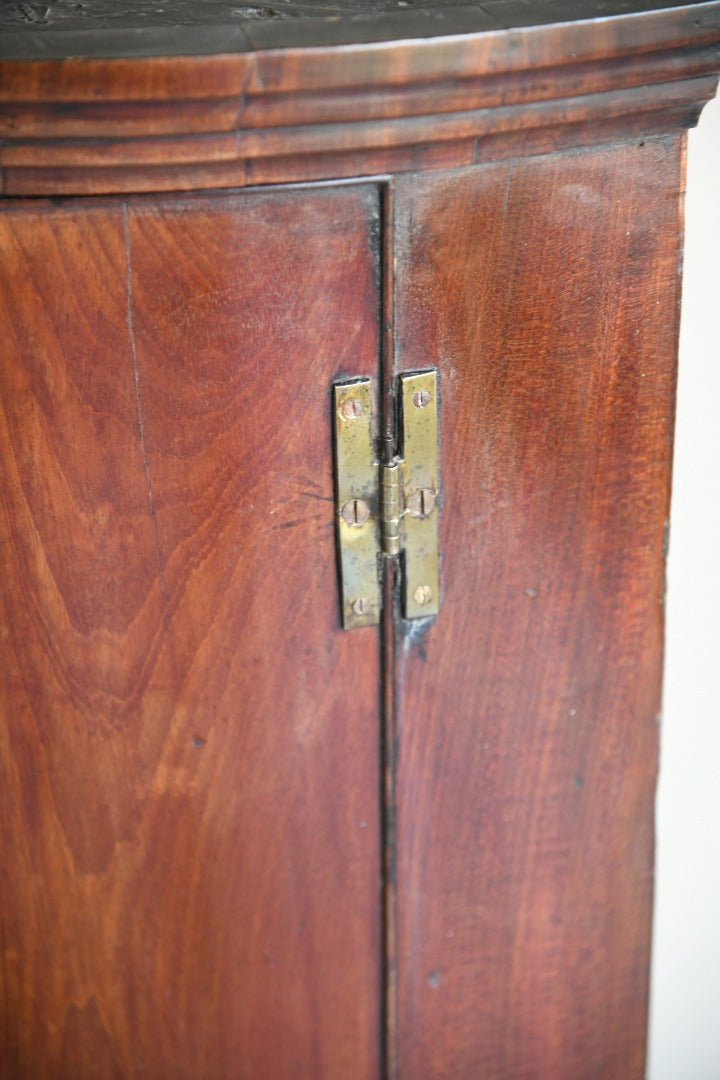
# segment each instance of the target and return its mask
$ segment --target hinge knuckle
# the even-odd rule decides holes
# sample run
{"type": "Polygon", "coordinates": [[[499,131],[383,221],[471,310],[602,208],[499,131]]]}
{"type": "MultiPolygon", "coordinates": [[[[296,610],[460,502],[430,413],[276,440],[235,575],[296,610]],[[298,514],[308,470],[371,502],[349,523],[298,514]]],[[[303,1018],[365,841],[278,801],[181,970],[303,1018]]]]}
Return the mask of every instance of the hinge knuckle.
{"type": "Polygon", "coordinates": [[[401,538],[400,534],[401,518],[400,491],[400,479],[401,467],[400,462],[394,460],[392,464],[381,466],[381,529],[383,553],[389,556],[400,554],[401,549],[401,538]]]}

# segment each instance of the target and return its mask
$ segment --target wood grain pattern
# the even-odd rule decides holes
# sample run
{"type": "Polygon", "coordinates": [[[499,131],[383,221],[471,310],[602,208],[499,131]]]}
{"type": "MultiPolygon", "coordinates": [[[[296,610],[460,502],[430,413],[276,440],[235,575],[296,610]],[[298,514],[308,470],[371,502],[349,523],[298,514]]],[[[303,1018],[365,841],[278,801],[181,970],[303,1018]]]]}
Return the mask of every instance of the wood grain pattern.
{"type": "Polygon", "coordinates": [[[0,1075],[5,1080],[129,1080],[377,1076],[380,1012],[379,643],[374,629],[342,634],[337,606],[328,385],[336,374],[377,363],[376,190],[357,188],[129,203],[6,206],[0,214],[0,462],[0,714],[2,813],[0,1075]]]}
{"type": "MultiPolygon", "coordinates": [[[[714,95],[720,63],[720,1],[654,10],[627,11],[627,4],[610,5],[601,20],[602,3],[577,9],[575,21],[547,22],[555,7],[508,3],[485,25],[424,38],[415,21],[423,12],[408,13],[394,25],[396,40],[364,41],[361,23],[348,22],[343,40],[314,38],[313,20],[261,20],[250,34],[250,47],[233,52],[231,39],[217,55],[115,56],[97,59],[92,33],[68,48],[73,58],[0,59],[0,184],[7,195],[80,194],[243,186],[340,178],[461,165],[679,131],[694,124],[704,103],[714,95]],[[278,25],[304,26],[306,36],[286,42],[278,25]]],[[[173,53],[173,39],[166,40],[166,52],[173,53]]]]}
{"type": "Polygon", "coordinates": [[[653,868],[653,818],[661,665],[665,534],[668,510],[678,304],[682,141],[675,139],[396,181],[396,354],[401,370],[437,362],[442,386],[442,611],[424,634],[407,624],[397,650],[398,1059],[400,1077],[563,1080],[639,1080],[643,1077],[653,868]]]}

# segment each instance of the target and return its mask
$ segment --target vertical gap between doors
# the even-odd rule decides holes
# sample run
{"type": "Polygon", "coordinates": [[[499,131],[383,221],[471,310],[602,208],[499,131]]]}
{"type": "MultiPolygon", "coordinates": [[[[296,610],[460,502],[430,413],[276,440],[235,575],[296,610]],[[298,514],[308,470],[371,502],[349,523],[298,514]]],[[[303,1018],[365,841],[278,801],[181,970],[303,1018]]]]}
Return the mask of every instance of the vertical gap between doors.
{"type": "MultiPolygon", "coordinates": [[[[396,783],[396,724],[395,679],[396,598],[400,569],[397,557],[382,557],[382,566],[381,677],[382,681],[380,747],[380,818],[382,853],[382,985],[380,1027],[381,1037],[381,1073],[384,1080],[396,1080],[397,966],[396,939],[396,825],[395,791],[396,783]]],[[[397,450],[397,417],[394,342],[394,186],[392,178],[380,185],[380,365],[380,459],[383,464],[391,464],[397,450]]]]}

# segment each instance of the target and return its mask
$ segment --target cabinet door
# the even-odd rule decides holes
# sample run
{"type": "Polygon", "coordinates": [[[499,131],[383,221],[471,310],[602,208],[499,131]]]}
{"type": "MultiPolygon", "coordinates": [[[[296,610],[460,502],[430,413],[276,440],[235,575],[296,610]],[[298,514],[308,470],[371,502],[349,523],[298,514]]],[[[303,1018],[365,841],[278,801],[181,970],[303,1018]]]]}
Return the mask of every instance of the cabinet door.
{"type": "Polygon", "coordinates": [[[376,630],[340,631],[336,585],[329,385],[340,373],[377,373],[376,189],[359,186],[266,194],[10,205],[0,213],[0,654],[0,761],[2,793],[2,974],[5,1019],[0,1074],[3,1078],[116,1078],[127,1080],[377,1076],[380,984],[378,757],[379,648],[376,630]]]}
{"type": "Polygon", "coordinates": [[[398,180],[395,216],[398,247],[396,292],[397,350],[400,366],[409,369],[435,359],[441,369],[444,503],[441,521],[443,605],[436,623],[397,647],[397,766],[398,1051],[401,1076],[419,1080],[441,1077],[636,1080],[643,1077],[653,858],[653,814],[660,687],[665,534],[667,524],[679,285],[678,270],[682,140],[671,139],[398,180]]]}

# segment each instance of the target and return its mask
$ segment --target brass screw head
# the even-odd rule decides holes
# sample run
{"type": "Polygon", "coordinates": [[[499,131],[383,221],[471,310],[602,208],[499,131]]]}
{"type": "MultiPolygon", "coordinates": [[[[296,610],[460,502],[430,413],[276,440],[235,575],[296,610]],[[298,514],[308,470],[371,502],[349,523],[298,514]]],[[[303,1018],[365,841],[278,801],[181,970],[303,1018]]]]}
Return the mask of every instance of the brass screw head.
{"type": "Polygon", "coordinates": [[[344,399],[341,409],[342,415],[347,419],[353,419],[362,415],[363,411],[363,405],[359,400],[352,398],[344,399]]]}
{"type": "Polygon", "coordinates": [[[414,592],[414,598],[417,603],[423,605],[428,603],[432,597],[432,589],[427,585],[419,585],[414,592]]]}
{"type": "Polygon", "coordinates": [[[414,405],[419,408],[425,407],[430,401],[431,395],[429,391],[423,389],[416,391],[413,395],[412,400],[414,405]]]}
{"type": "Polygon", "coordinates": [[[415,518],[426,518],[431,514],[436,504],[436,493],[431,489],[420,489],[410,495],[407,501],[407,509],[411,516],[415,518]]]}
{"type": "Polygon", "coordinates": [[[370,513],[369,506],[364,500],[358,499],[350,499],[342,508],[341,513],[346,524],[352,527],[361,527],[368,520],[370,513]]]}
{"type": "Polygon", "coordinates": [[[352,604],[352,610],[354,614],[360,616],[365,614],[368,612],[370,605],[368,599],[365,597],[357,597],[352,604]]]}

